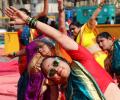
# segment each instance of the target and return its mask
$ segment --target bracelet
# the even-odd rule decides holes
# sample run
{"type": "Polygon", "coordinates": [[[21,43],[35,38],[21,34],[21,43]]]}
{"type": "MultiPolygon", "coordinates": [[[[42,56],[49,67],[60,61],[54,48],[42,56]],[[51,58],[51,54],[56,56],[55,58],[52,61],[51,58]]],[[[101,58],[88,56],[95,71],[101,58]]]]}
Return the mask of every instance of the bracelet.
{"type": "Polygon", "coordinates": [[[102,8],[104,5],[104,3],[100,3],[98,6],[98,8],[102,8]]]}
{"type": "Polygon", "coordinates": [[[37,19],[35,18],[28,17],[26,21],[30,28],[35,28],[37,21],[37,19]]]}
{"type": "Polygon", "coordinates": [[[13,51],[13,56],[16,57],[18,55],[14,52],[13,51]]]}

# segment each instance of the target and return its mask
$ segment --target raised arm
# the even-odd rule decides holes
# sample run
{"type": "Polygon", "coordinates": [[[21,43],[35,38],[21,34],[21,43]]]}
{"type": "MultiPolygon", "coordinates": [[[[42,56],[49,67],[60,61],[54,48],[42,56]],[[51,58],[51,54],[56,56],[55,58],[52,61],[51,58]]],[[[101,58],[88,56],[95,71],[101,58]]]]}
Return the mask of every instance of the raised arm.
{"type": "Polygon", "coordinates": [[[98,15],[101,11],[103,6],[104,6],[105,0],[101,0],[100,5],[99,3],[98,7],[94,12],[92,16],[88,22],[88,25],[91,29],[95,27],[96,23],[96,19],[98,15]]]}
{"type": "Polygon", "coordinates": [[[63,34],[67,34],[67,32],[65,24],[65,14],[64,9],[63,0],[57,0],[58,2],[58,6],[59,20],[59,29],[63,34]]]}
{"type": "Polygon", "coordinates": [[[44,0],[44,7],[42,12],[41,12],[36,16],[34,16],[34,18],[38,18],[37,19],[48,15],[48,0],[44,0]]]}
{"type": "Polygon", "coordinates": [[[17,23],[18,25],[20,21],[20,23],[22,22],[28,24],[30,26],[32,25],[33,26],[37,29],[49,36],[56,40],[56,41],[62,45],[65,49],[70,50],[77,50],[78,48],[78,44],[73,40],[66,35],[61,33],[61,32],[55,29],[48,25],[38,21],[36,21],[28,16],[28,15],[25,14],[19,10],[13,7],[10,7],[6,9],[5,12],[6,15],[14,20],[13,23],[15,24],[17,23]]]}

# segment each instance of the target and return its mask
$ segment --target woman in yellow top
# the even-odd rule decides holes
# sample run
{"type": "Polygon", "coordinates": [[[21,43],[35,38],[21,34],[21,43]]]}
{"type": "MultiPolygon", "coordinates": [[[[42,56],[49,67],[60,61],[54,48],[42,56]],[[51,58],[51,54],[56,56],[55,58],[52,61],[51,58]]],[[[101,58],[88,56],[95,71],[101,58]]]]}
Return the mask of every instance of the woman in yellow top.
{"type": "Polygon", "coordinates": [[[98,33],[97,29],[96,28],[96,19],[99,13],[102,9],[102,8],[104,5],[104,0],[101,0],[101,2],[98,7],[95,11],[92,16],[87,23],[86,23],[80,28],[76,25],[75,24],[71,24],[70,27],[70,31],[71,29],[74,33],[74,37],[75,35],[76,37],[75,39],[77,43],[87,48],[93,55],[98,63],[104,68],[104,61],[107,55],[106,53],[102,51],[96,42],[96,36],[98,33]]]}

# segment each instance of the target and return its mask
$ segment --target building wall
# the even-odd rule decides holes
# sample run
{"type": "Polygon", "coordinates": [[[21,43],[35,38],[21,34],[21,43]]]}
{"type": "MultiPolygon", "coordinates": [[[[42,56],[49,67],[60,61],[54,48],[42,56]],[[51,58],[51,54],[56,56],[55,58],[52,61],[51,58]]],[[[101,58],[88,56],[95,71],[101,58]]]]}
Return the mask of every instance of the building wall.
{"type": "Polygon", "coordinates": [[[102,25],[98,25],[97,28],[99,32],[99,33],[104,32],[108,32],[114,37],[117,39],[119,39],[120,37],[120,24],[110,25],[112,24],[106,24],[108,25],[104,24],[102,25]]]}

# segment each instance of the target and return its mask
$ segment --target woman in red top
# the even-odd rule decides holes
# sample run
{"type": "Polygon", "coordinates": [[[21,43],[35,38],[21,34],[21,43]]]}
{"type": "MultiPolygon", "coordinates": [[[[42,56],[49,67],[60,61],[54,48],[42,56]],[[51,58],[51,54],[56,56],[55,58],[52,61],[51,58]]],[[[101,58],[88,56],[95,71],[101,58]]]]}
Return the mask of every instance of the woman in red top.
{"type": "MultiPolygon", "coordinates": [[[[13,7],[10,7],[5,10],[6,15],[10,17],[15,20],[11,23],[18,24],[16,23],[22,24],[26,23],[30,26],[34,26],[37,29],[43,32],[47,35],[51,37],[61,44],[63,47],[63,48],[67,50],[70,55],[71,55],[72,59],[79,61],[85,68],[93,77],[97,83],[101,90],[104,94],[106,98],[106,99],[111,100],[118,100],[116,99],[120,98],[120,92],[119,88],[115,85],[112,79],[105,70],[101,68],[101,67],[95,60],[90,52],[83,47],[79,45],[73,40],[71,38],[64,34],[61,34],[61,32],[43,23],[33,19],[34,18],[31,18],[27,15],[23,13],[19,10],[13,7]],[[13,12],[15,12],[18,14],[13,14],[13,12]],[[19,17],[19,21],[18,19],[19,17]],[[105,76],[102,76],[103,75],[105,76]]],[[[55,77],[51,80],[55,81],[59,82],[58,83],[62,81],[63,82],[65,82],[65,80],[64,81],[62,80],[68,78],[70,73],[70,69],[67,67],[62,68],[62,66],[56,71],[58,72],[54,75],[57,77],[60,77],[56,79],[55,77]]],[[[51,65],[54,59],[50,59],[52,60],[47,61],[47,67],[44,67],[47,69],[44,69],[46,72],[47,75],[49,72],[49,67],[53,66],[51,65]]],[[[64,63],[65,66],[69,66],[68,65],[64,63]]]]}

